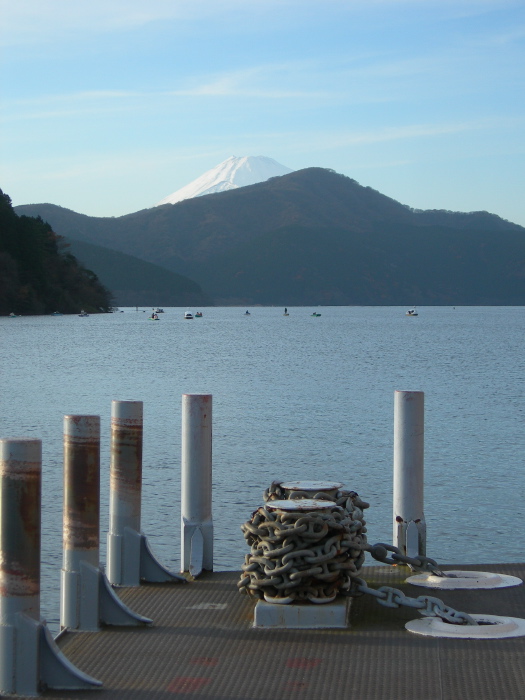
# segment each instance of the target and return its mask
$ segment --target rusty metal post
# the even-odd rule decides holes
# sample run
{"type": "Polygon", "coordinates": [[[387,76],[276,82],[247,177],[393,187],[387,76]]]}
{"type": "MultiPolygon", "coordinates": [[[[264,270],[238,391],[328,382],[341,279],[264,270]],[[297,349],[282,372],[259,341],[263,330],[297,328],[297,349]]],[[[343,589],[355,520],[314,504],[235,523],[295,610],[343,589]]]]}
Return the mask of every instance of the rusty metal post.
{"type": "Polygon", "coordinates": [[[100,416],[69,415],[64,417],[64,518],[63,523],[64,567],[65,571],[78,571],[80,562],[85,561],[94,566],[99,567],[100,521],[100,416]]]}
{"type": "Polygon", "coordinates": [[[193,576],[197,576],[204,570],[213,570],[213,532],[212,509],[212,396],[208,394],[183,394],[182,399],[182,449],[181,470],[182,492],[181,515],[182,530],[181,537],[181,562],[183,571],[189,571],[193,576]]]}
{"type": "Polygon", "coordinates": [[[100,416],[66,415],[64,419],[64,503],[63,526],[63,559],[60,620],[62,628],[90,631],[98,630],[101,624],[129,625],[152,621],[132,613],[115,595],[100,568],[99,560],[100,520],[100,416]]]}
{"type": "Polygon", "coordinates": [[[0,443],[1,454],[0,459],[1,496],[0,523],[0,619],[2,624],[11,620],[16,613],[21,612],[38,620],[40,615],[40,551],[41,517],[41,440],[25,439],[14,440],[2,439],[0,443]]]}
{"type": "Polygon", "coordinates": [[[424,393],[420,391],[395,391],[394,406],[394,464],[393,507],[394,525],[393,530],[394,546],[398,547],[403,553],[409,556],[426,555],[426,525],[423,511],[424,501],[424,393]]]}
{"type": "Polygon", "coordinates": [[[61,610],[60,619],[62,628],[89,630],[97,630],[99,626],[98,586],[92,581],[83,586],[82,565],[87,564],[98,572],[99,566],[100,475],[100,416],[69,415],[64,417],[64,500],[63,523],[63,556],[61,610]]]}
{"type": "Polygon", "coordinates": [[[0,440],[0,486],[1,490],[0,513],[0,624],[2,661],[0,665],[0,693],[19,693],[22,688],[35,686],[37,679],[37,669],[38,651],[35,642],[25,645],[24,659],[18,648],[18,621],[20,613],[38,622],[40,618],[40,543],[41,521],[41,441],[33,439],[20,440],[0,440]],[[23,673],[26,662],[28,673],[23,673]]]}
{"type": "Polygon", "coordinates": [[[45,623],[40,621],[40,569],[42,441],[35,439],[0,439],[0,694],[38,695],[41,685],[53,688],[76,689],[91,688],[101,684],[75,668],[58,650],[45,623]]]}
{"type": "Polygon", "coordinates": [[[149,548],[146,536],[141,531],[142,460],[143,450],[143,403],[139,401],[118,401],[112,401],[111,420],[110,495],[110,523],[108,536],[107,575],[111,584],[118,586],[138,586],[142,580],[150,582],[187,581],[182,577],[168,571],[155,559],[149,548]]]}

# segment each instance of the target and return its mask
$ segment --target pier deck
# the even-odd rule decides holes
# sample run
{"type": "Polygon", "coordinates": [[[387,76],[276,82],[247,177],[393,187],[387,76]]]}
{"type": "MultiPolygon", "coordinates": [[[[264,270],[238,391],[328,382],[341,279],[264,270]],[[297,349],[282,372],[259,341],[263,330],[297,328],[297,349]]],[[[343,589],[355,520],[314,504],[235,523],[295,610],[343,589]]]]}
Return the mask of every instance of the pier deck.
{"type": "MultiPolygon", "coordinates": [[[[420,616],[414,609],[387,609],[368,596],[353,599],[348,630],[252,630],[254,601],[236,591],[237,572],[208,573],[187,585],[147,585],[131,589],[119,589],[119,596],[135,611],[155,620],[149,628],[108,628],[96,633],[67,633],[59,638],[59,647],[77,667],[103,682],[102,690],[75,692],[46,691],[45,698],[70,698],[105,697],[109,700],[177,699],[252,700],[317,700],[322,697],[331,700],[490,700],[523,700],[525,696],[525,637],[500,640],[438,639],[411,634],[404,629],[405,622],[420,616]]],[[[408,569],[402,567],[364,567],[363,576],[371,586],[394,585],[413,597],[426,593],[438,596],[457,610],[525,618],[525,586],[479,591],[434,591],[404,584],[408,569]]],[[[466,570],[494,571],[525,578],[525,564],[443,567],[466,570]]]]}

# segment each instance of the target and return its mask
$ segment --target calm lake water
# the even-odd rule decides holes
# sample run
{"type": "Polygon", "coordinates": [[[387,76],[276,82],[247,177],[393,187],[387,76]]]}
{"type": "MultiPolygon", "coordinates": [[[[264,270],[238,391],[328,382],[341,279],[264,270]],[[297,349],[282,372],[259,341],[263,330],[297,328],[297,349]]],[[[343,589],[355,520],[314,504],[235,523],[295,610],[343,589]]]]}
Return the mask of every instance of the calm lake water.
{"type": "Polygon", "coordinates": [[[203,318],[185,321],[182,308],[168,308],[157,323],[148,320],[148,312],[125,309],[123,313],[87,316],[0,318],[0,353],[2,365],[0,437],[37,437],[43,439],[42,613],[52,628],[58,626],[62,514],[62,422],[64,414],[99,414],[102,421],[102,475],[101,558],[104,562],[108,517],[110,412],[112,399],[144,401],[143,530],[160,562],[178,571],[180,552],[180,466],[181,394],[186,393],[213,393],[213,436],[215,568],[239,570],[246,549],[240,526],[261,503],[262,492],[275,477],[288,480],[328,478],[357,491],[371,506],[366,515],[370,542],[392,541],[393,402],[395,389],[425,391],[425,505],[429,555],[443,563],[523,562],[525,427],[525,307],[421,307],[417,318],[405,317],[405,307],[319,307],[320,317],[312,317],[313,308],[294,307],[285,318],[282,308],[251,308],[247,317],[244,308],[202,308],[203,318]]]}

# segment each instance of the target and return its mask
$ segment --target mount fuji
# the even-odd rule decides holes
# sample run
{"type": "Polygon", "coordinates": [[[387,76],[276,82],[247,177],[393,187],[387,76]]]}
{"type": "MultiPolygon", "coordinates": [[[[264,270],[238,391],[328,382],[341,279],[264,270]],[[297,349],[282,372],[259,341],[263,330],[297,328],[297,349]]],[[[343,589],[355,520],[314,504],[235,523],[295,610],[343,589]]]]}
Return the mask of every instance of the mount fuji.
{"type": "Polygon", "coordinates": [[[174,204],[183,200],[199,196],[231,190],[265,181],[273,177],[285,175],[294,171],[268,157],[260,156],[250,156],[238,157],[232,156],[208,171],[192,182],[158,202],[155,206],[167,204],[174,204]]]}

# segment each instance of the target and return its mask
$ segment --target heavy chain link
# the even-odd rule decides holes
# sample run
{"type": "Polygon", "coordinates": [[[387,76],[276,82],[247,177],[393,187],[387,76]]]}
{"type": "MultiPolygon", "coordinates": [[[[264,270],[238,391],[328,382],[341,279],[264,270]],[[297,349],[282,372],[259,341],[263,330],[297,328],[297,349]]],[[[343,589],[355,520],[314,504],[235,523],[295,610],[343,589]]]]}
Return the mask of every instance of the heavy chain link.
{"type": "Polygon", "coordinates": [[[354,491],[338,490],[335,495],[323,492],[285,491],[279,481],[274,481],[263,495],[265,503],[277,500],[312,498],[329,502],[334,506],[327,512],[276,512],[263,507],[254,512],[252,519],[240,527],[250,548],[250,554],[246,555],[238,587],[253,596],[274,603],[286,604],[302,600],[308,600],[315,603],[329,603],[340,594],[352,596],[367,594],[374,596],[382,606],[394,608],[404,606],[416,609],[423,615],[437,617],[451,624],[462,625],[478,625],[476,621],[466,613],[455,610],[436,597],[424,595],[412,599],[400,590],[386,585],[374,590],[359,575],[367,551],[376,560],[386,564],[407,564],[413,571],[427,571],[439,576],[447,576],[439,568],[436,561],[423,555],[412,557],[403,554],[399,548],[383,543],[368,545],[363,510],[370,506],[354,491]]]}
{"type": "Polygon", "coordinates": [[[394,565],[400,563],[406,564],[414,571],[419,571],[423,572],[428,571],[438,576],[445,577],[447,574],[440,570],[436,561],[430,558],[420,555],[416,557],[410,557],[403,554],[400,549],[394,546],[383,543],[376,543],[378,544],[368,546],[367,550],[374,559],[383,563],[394,565]],[[388,556],[388,552],[392,552],[391,556],[388,556]]]}
{"type": "Polygon", "coordinates": [[[386,607],[396,608],[402,606],[413,608],[417,609],[423,616],[435,616],[450,624],[463,625],[479,625],[471,616],[466,613],[458,611],[451,607],[446,605],[441,599],[432,596],[422,595],[415,598],[408,597],[401,590],[387,586],[383,586],[377,589],[370,588],[364,579],[358,578],[354,578],[353,585],[353,596],[357,593],[368,594],[376,598],[377,602],[386,607]]]}
{"type": "MultiPolygon", "coordinates": [[[[282,487],[280,481],[274,481],[264,493],[263,497],[265,502],[270,502],[274,500],[310,498],[331,501],[351,512],[356,513],[360,509],[362,518],[362,511],[369,507],[369,503],[363,501],[355,491],[340,490],[333,496],[324,492],[320,492],[313,495],[305,491],[293,491],[289,494],[282,487]]],[[[446,576],[440,569],[436,561],[422,555],[411,557],[403,554],[399,548],[383,543],[378,543],[374,545],[367,545],[367,550],[375,560],[394,565],[400,563],[406,564],[414,571],[429,571],[439,576],[446,576]]]]}
{"type": "Polygon", "coordinates": [[[350,589],[352,578],[358,575],[365,558],[366,538],[362,511],[357,508],[351,513],[345,509],[332,504],[327,504],[327,509],[320,512],[280,512],[261,507],[253,514],[252,519],[241,526],[251,554],[246,555],[238,587],[253,596],[264,599],[269,602],[285,604],[295,601],[308,600],[314,603],[328,603],[334,600],[339,593],[350,589]]]}
{"type": "Polygon", "coordinates": [[[362,519],[362,511],[368,508],[369,504],[361,499],[357,492],[348,490],[338,490],[334,496],[328,493],[320,491],[312,495],[311,492],[295,490],[287,494],[286,490],[280,485],[284,482],[278,481],[273,481],[269,488],[264,491],[263,498],[264,502],[270,502],[274,500],[284,500],[288,499],[292,500],[308,498],[312,498],[318,500],[324,500],[333,502],[337,505],[357,515],[359,510],[362,519]]]}

